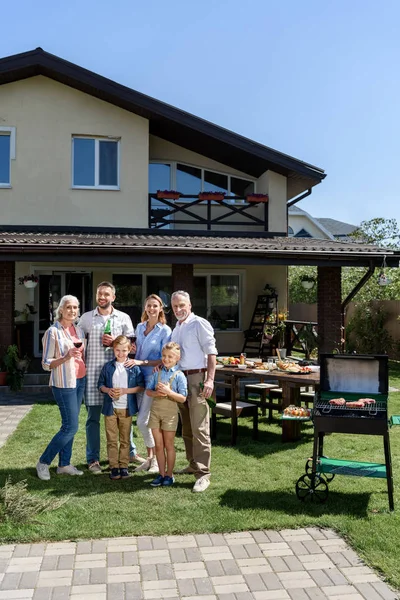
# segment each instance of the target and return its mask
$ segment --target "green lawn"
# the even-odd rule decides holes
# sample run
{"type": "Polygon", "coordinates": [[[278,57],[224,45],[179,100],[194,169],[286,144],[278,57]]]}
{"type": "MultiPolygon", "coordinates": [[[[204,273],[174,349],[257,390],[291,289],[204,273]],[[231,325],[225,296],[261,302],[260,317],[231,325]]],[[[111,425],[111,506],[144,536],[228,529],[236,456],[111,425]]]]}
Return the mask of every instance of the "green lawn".
{"type": "MultiPolygon", "coordinates": [[[[218,441],[213,445],[212,484],[204,494],[191,494],[192,476],[180,476],[172,489],[152,489],[148,486],[152,476],[145,474],[136,474],[126,481],[110,481],[107,474],[95,477],[86,471],[83,477],[56,476],[53,468],[51,482],[42,482],[36,477],[35,464],[45,445],[57,429],[59,422],[58,410],[53,404],[35,406],[0,452],[0,486],[9,474],[14,481],[28,479],[28,490],[38,494],[60,496],[71,493],[71,499],[59,510],[42,515],[35,524],[17,525],[8,522],[0,523],[0,538],[2,542],[77,539],[128,535],[179,534],[193,532],[217,532],[265,528],[276,529],[312,526],[332,527],[344,536],[369,565],[381,571],[391,584],[400,588],[400,439],[400,426],[391,429],[391,443],[395,491],[395,513],[389,513],[386,480],[337,476],[329,486],[329,497],[324,505],[303,504],[295,496],[295,483],[304,472],[304,465],[312,450],[312,424],[304,424],[302,442],[283,445],[280,440],[280,427],[277,419],[270,425],[261,417],[259,442],[251,441],[251,421],[240,419],[239,444],[235,448],[229,447],[229,428],[227,420],[219,422],[218,441]]],[[[383,462],[383,442],[380,436],[348,436],[335,434],[326,437],[324,450],[327,455],[336,458],[383,462]]],[[[84,469],[84,427],[85,411],[82,409],[80,430],[75,440],[73,462],[84,469]]],[[[400,363],[391,363],[391,385],[400,388],[400,363]]],[[[390,398],[390,414],[400,414],[400,393],[391,393],[390,398]]],[[[185,466],[185,461],[181,439],[177,439],[177,466],[185,466]]],[[[101,454],[105,457],[104,439],[101,454]]]]}

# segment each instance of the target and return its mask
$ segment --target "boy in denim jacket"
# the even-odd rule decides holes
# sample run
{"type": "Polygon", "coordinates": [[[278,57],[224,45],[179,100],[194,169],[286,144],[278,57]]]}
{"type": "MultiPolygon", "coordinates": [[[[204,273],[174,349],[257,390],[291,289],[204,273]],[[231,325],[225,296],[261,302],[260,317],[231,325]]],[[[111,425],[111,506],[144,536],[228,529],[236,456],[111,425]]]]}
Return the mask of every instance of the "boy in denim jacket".
{"type": "Polygon", "coordinates": [[[124,364],[131,349],[131,342],[126,336],[120,335],[112,343],[115,358],[103,366],[98,382],[98,388],[104,395],[102,412],[105,416],[105,425],[107,444],[107,451],[110,470],[110,478],[114,480],[129,478],[128,470],[130,445],[130,433],[132,422],[132,416],[138,412],[136,393],[144,391],[144,379],[139,367],[125,367],[124,364]]]}

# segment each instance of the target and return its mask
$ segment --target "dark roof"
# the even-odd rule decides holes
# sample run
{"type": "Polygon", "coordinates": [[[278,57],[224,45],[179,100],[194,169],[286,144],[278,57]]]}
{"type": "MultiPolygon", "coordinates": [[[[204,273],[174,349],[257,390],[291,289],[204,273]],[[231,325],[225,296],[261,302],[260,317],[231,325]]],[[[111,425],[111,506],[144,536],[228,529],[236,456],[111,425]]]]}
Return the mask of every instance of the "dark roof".
{"type": "Polygon", "coordinates": [[[42,75],[86,93],[148,119],[150,133],[256,177],[269,169],[288,177],[288,197],[291,198],[321,182],[326,175],[322,169],[294,158],[270,148],[167,104],[136,91],[37,48],[34,50],[0,59],[0,85],[39,75],[42,75]]]}
{"type": "Polygon", "coordinates": [[[344,222],[330,218],[316,218],[317,221],[334,236],[337,237],[346,236],[359,228],[354,225],[344,222]]]}
{"type": "Polygon", "coordinates": [[[400,253],[366,244],[321,240],[312,238],[231,236],[210,236],[209,232],[194,235],[182,234],[171,231],[161,234],[146,230],[121,230],[99,231],[82,228],[74,232],[55,231],[50,227],[42,227],[40,231],[25,226],[23,230],[9,226],[0,232],[0,254],[2,260],[46,260],[50,262],[64,260],[80,261],[117,262],[121,260],[127,262],[191,263],[199,265],[203,262],[217,264],[309,264],[320,265],[324,264],[339,265],[368,266],[372,264],[380,266],[385,255],[388,266],[399,266],[400,253]]]}

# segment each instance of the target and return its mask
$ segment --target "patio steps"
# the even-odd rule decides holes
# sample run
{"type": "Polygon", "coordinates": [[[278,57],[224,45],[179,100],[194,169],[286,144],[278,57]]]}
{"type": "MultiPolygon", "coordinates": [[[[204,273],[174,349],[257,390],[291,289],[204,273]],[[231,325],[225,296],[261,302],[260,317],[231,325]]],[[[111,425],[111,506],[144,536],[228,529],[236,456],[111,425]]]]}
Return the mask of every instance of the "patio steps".
{"type": "Polygon", "coordinates": [[[26,373],[24,379],[24,386],[20,392],[11,392],[8,386],[0,386],[0,398],[21,397],[28,397],[36,402],[53,400],[51,389],[48,384],[49,382],[49,375],[45,373],[36,374],[26,373]]]}

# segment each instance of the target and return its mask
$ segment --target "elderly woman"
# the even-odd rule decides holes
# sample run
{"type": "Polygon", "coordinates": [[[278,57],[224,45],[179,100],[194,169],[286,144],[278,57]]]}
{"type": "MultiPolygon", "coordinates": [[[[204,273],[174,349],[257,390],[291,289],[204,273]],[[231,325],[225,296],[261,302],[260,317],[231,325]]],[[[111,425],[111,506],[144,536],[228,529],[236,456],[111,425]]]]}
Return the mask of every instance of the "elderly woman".
{"type": "Polygon", "coordinates": [[[68,294],[61,299],[55,315],[55,322],[44,334],[42,343],[43,347],[42,365],[45,370],[50,371],[50,384],[55,401],[59,407],[61,418],[61,427],[50,442],[37,463],[36,468],[38,477],[43,480],[50,480],[50,475],[49,467],[56,455],[59,455],[57,474],[82,475],[83,473],[70,464],[74,437],[78,429],[79,414],[85,389],[86,371],[84,360],[84,332],[75,324],[79,315],[79,302],[77,298],[68,294]]]}
{"type": "MultiPolygon", "coordinates": [[[[163,301],[157,294],[152,294],[146,298],[141,321],[136,328],[136,353],[135,358],[131,363],[140,367],[145,380],[145,387],[151,378],[154,367],[161,364],[162,347],[166,343],[170,341],[171,333],[171,329],[166,323],[166,319],[163,307],[163,301]]],[[[137,394],[139,409],[137,419],[137,425],[143,436],[147,449],[147,458],[135,471],[147,470],[151,473],[158,472],[158,467],[154,450],[155,444],[151,429],[148,427],[152,398],[145,393],[137,394]]]]}

